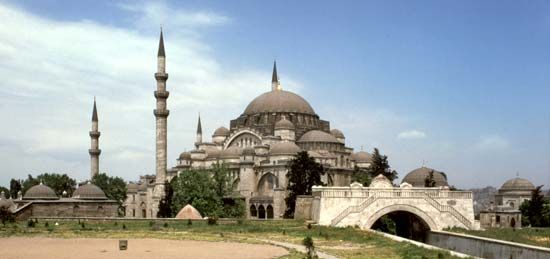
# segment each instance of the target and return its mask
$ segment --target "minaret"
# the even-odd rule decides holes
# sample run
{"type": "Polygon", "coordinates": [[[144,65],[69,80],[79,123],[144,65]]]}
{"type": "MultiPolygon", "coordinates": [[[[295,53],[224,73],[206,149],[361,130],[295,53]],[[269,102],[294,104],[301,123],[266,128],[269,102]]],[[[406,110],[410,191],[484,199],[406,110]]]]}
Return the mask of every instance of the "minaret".
{"type": "Polygon", "coordinates": [[[195,146],[198,148],[201,143],[202,145],[202,130],[200,114],[199,114],[198,118],[198,122],[196,135],[196,139],[195,146]]]}
{"type": "Polygon", "coordinates": [[[161,28],[160,36],[157,59],[157,73],[154,74],[157,82],[157,90],[153,92],[156,99],[156,108],[154,111],[156,122],[156,185],[154,189],[154,197],[161,199],[164,195],[164,184],[166,179],[167,165],[167,117],[169,116],[169,112],[166,101],[169,96],[169,92],[166,89],[166,82],[168,78],[168,75],[165,71],[165,54],[162,29],[161,28]]]}
{"type": "Polygon", "coordinates": [[[89,134],[91,138],[91,147],[89,150],[89,152],[91,160],[91,174],[90,179],[92,178],[99,173],[99,155],[101,154],[101,150],[99,148],[99,141],[100,133],[98,130],[98,119],[95,96],[94,99],[92,119],[92,128],[89,134]]]}
{"type": "Polygon", "coordinates": [[[276,61],[274,61],[274,63],[272,75],[272,91],[279,90],[281,90],[281,85],[280,87],[279,79],[277,74],[276,61]]]}

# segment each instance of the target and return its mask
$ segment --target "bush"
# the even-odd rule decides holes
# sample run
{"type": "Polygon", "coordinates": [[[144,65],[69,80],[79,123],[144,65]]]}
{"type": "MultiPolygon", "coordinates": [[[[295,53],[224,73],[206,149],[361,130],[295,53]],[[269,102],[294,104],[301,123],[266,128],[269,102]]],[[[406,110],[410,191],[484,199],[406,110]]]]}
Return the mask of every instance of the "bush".
{"type": "Polygon", "coordinates": [[[44,225],[47,229],[49,227],[49,223],[47,222],[46,221],[44,225]]]}
{"type": "Polygon", "coordinates": [[[303,239],[302,243],[306,248],[307,253],[307,257],[308,259],[317,258],[317,256],[315,252],[315,248],[314,246],[313,239],[309,236],[307,236],[307,237],[303,239]]]}
{"type": "Polygon", "coordinates": [[[245,221],[243,218],[239,218],[237,221],[238,226],[239,225],[243,225],[245,221]]]}
{"type": "Polygon", "coordinates": [[[308,223],[307,228],[308,229],[312,229],[312,227],[311,223],[308,223]]]}
{"type": "Polygon", "coordinates": [[[123,224],[122,227],[123,230],[127,230],[125,229],[127,228],[125,224],[123,224]]]}
{"type": "Polygon", "coordinates": [[[32,228],[34,228],[36,226],[36,222],[30,219],[29,219],[27,223],[27,227],[32,228]]]}
{"type": "Polygon", "coordinates": [[[218,218],[216,217],[208,217],[207,220],[208,225],[217,225],[218,218]]]}
{"type": "Polygon", "coordinates": [[[164,228],[168,228],[168,226],[169,226],[167,222],[165,222],[163,226],[164,228]]]}

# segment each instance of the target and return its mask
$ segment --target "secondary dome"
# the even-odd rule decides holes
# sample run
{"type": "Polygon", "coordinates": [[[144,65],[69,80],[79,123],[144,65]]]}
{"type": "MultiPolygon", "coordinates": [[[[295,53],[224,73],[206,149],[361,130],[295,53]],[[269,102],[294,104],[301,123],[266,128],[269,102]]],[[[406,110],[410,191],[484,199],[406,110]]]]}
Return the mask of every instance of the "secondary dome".
{"type": "Polygon", "coordinates": [[[282,90],[273,90],[260,95],[253,100],[246,108],[244,112],[245,115],[250,115],[262,113],[275,113],[279,112],[292,113],[299,113],[312,115],[316,115],[313,109],[307,101],[298,95],[291,92],[286,91],[282,90]]]}
{"type": "Polygon", "coordinates": [[[522,178],[514,178],[505,182],[502,186],[500,190],[508,191],[513,190],[521,190],[530,191],[536,188],[535,187],[530,181],[522,178]]]}
{"type": "Polygon", "coordinates": [[[223,150],[222,151],[220,155],[220,158],[224,159],[225,158],[239,158],[242,153],[242,149],[238,147],[234,146],[233,146],[223,150]]]}
{"type": "Polygon", "coordinates": [[[30,200],[28,199],[35,200],[52,200],[59,199],[59,198],[53,190],[49,187],[41,183],[39,184],[34,186],[28,189],[23,197],[23,199],[30,200]]]}
{"type": "Polygon", "coordinates": [[[290,121],[283,117],[283,118],[275,123],[274,128],[276,130],[294,130],[295,128],[294,124],[290,121]]]}
{"type": "Polygon", "coordinates": [[[343,132],[337,129],[333,129],[330,131],[333,136],[337,138],[345,138],[344,134],[342,133],[343,132]]]}
{"type": "Polygon", "coordinates": [[[357,163],[371,163],[372,161],[372,155],[367,152],[363,151],[359,151],[359,152],[352,154],[351,159],[355,161],[357,163]]]}
{"type": "Polygon", "coordinates": [[[316,142],[335,143],[340,143],[334,136],[326,132],[318,130],[312,130],[307,132],[300,138],[298,142],[316,142]]]}
{"type": "Polygon", "coordinates": [[[86,184],[81,186],[76,189],[73,194],[73,198],[77,199],[88,200],[103,200],[107,199],[107,198],[104,192],[97,186],[93,184],[89,183],[86,184]]]}
{"type": "Polygon", "coordinates": [[[436,170],[429,168],[425,167],[421,167],[410,172],[403,178],[402,183],[406,182],[410,184],[414,187],[425,187],[425,180],[429,175],[432,170],[433,172],[433,176],[435,183],[435,187],[448,186],[447,180],[444,175],[440,172],[436,170]]]}
{"type": "Polygon", "coordinates": [[[191,160],[191,153],[187,152],[182,152],[179,157],[180,160],[191,160]]]}
{"type": "Polygon", "coordinates": [[[271,145],[270,151],[270,155],[294,155],[301,151],[301,150],[295,143],[289,142],[282,142],[271,145]]]}
{"type": "Polygon", "coordinates": [[[214,131],[213,136],[228,136],[230,133],[230,131],[226,128],[222,126],[215,130],[215,133],[214,131]]]}

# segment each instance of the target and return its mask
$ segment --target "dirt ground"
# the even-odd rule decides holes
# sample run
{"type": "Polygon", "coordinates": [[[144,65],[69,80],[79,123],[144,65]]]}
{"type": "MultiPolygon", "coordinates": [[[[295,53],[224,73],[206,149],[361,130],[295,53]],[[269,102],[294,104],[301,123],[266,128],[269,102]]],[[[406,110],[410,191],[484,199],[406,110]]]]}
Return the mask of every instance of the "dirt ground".
{"type": "Polygon", "coordinates": [[[288,251],[280,247],[268,245],[261,245],[240,243],[172,240],[148,239],[128,239],[128,250],[118,251],[118,239],[67,239],[11,237],[9,238],[0,238],[0,259],[34,259],[38,258],[45,259],[97,259],[101,258],[132,259],[151,258],[156,259],[197,258],[276,258],[288,254],[288,251]]]}

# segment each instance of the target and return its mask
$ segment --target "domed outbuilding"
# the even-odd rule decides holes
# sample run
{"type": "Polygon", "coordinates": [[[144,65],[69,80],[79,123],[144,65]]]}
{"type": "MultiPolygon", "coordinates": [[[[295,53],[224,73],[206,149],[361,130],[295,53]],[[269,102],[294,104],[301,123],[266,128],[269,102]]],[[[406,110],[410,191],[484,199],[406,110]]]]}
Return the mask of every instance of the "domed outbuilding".
{"type": "Polygon", "coordinates": [[[42,183],[39,184],[34,186],[28,189],[25,193],[23,197],[24,200],[55,200],[59,199],[59,198],[54,191],[54,190],[47,186],[42,183]]]}
{"type": "Polygon", "coordinates": [[[433,170],[433,178],[435,182],[435,187],[439,187],[448,186],[448,183],[446,177],[442,172],[426,167],[422,167],[413,170],[410,172],[403,178],[402,183],[408,183],[415,187],[425,187],[426,179],[430,174],[433,170]]]}
{"type": "Polygon", "coordinates": [[[188,204],[182,208],[177,214],[175,218],[178,219],[202,219],[202,217],[199,211],[191,205],[189,204],[188,204]]]}
{"type": "Polygon", "coordinates": [[[106,200],[107,198],[103,190],[97,186],[89,182],[88,183],[79,187],[74,191],[73,196],[74,199],[89,200],[106,200]]]}
{"type": "Polygon", "coordinates": [[[498,191],[499,192],[495,195],[495,199],[498,205],[504,205],[514,209],[519,209],[519,206],[524,202],[531,199],[531,194],[535,187],[529,180],[522,178],[517,177],[506,181],[501,187],[498,191]]]}

